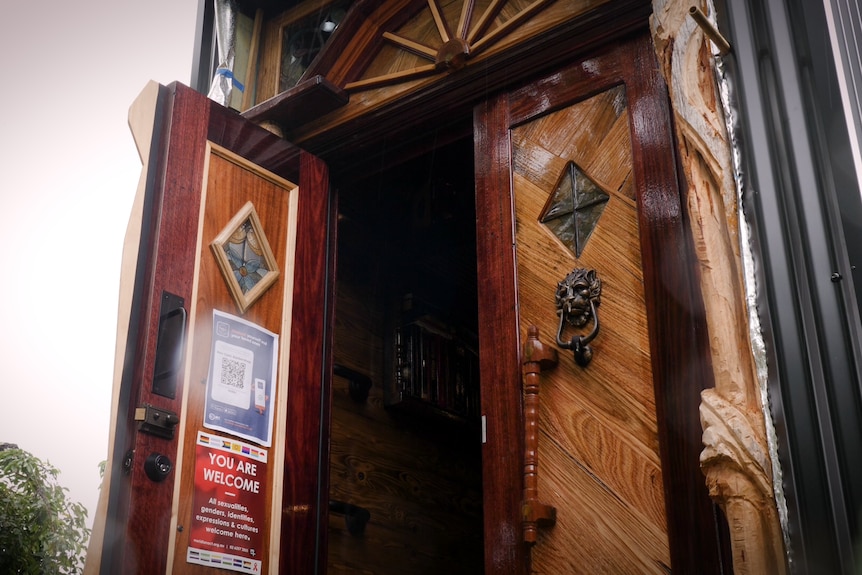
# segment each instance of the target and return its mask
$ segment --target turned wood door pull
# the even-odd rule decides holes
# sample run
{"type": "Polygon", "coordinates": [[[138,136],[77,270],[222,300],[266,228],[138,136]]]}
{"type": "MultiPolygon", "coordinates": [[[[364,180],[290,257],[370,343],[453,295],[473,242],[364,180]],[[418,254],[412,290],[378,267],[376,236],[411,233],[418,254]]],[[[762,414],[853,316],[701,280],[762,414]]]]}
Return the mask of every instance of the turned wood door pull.
{"type": "Polygon", "coordinates": [[[539,377],[541,372],[556,366],[558,361],[556,349],[544,346],[538,338],[538,327],[529,326],[527,339],[523,347],[522,365],[524,392],[525,440],[523,512],[524,541],[532,546],[536,541],[538,527],[549,527],[555,524],[556,508],[540,502],[538,496],[538,457],[539,377]]]}

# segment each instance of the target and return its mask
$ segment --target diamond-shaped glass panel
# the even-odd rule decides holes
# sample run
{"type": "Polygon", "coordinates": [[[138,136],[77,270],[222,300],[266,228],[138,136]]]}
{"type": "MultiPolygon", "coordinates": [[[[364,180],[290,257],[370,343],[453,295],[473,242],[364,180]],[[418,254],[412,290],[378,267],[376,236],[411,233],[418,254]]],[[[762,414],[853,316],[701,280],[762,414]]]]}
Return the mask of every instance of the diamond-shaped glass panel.
{"type": "Polygon", "coordinates": [[[558,183],[545,206],[539,220],[574,253],[576,257],[580,257],[610,197],[591,181],[573,161],[569,161],[559,179],[558,183]]]}

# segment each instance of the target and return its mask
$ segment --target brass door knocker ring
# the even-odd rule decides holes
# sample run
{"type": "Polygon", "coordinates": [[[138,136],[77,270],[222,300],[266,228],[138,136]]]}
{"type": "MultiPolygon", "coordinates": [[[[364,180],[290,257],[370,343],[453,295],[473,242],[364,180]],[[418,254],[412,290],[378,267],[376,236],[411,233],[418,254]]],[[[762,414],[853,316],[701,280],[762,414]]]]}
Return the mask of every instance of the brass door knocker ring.
{"type": "Polygon", "coordinates": [[[595,270],[587,270],[583,268],[576,268],[566,276],[564,280],[558,283],[555,296],[557,309],[557,313],[560,318],[556,342],[561,348],[573,350],[576,363],[585,368],[592,358],[593,352],[589,345],[598,334],[600,327],[596,309],[600,303],[601,285],[601,280],[597,278],[595,270]],[[567,342],[563,340],[563,333],[567,323],[575,327],[584,327],[591,319],[595,322],[591,332],[585,336],[574,336],[567,342]]]}

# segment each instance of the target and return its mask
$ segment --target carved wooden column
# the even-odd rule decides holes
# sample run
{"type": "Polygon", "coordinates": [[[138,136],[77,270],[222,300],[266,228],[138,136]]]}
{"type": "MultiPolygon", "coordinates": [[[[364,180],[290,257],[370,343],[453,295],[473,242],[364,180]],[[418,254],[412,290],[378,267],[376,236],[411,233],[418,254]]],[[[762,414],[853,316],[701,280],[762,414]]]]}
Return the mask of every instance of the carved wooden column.
{"type": "MultiPolygon", "coordinates": [[[[700,411],[705,449],[701,455],[701,465],[711,497],[725,512],[730,528],[735,573],[786,573],[782,533],[773,488],[773,470],[767,438],[767,407],[762,402],[749,328],[749,312],[745,296],[736,185],[727,133],[715,73],[715,62],[710,43],[689,13],[691,1],[655,0],[651,25],[658,59],[670,91],[679,146],[679,159],[688,187],[686,198],[696,257],[700,263],[701,286],[710,339],[715,388],[703,391],[700,411]]],[[[707,11],[706,1],[696,5],[707,11]]]]}
{"type": "Polygon", "coordinates": [[[700,411],[704,432],[703,439],[705,447],[701,455],[701,465],[706,477],[710,495],[724,510],[729,525],[735,574],[785,573],[784,553],[779,523],[771,482],[770,457],[760,432],[751,425],[757,420],[751,413],[747,413],[724,398],[717,388],[703,391],[700,411]]]}

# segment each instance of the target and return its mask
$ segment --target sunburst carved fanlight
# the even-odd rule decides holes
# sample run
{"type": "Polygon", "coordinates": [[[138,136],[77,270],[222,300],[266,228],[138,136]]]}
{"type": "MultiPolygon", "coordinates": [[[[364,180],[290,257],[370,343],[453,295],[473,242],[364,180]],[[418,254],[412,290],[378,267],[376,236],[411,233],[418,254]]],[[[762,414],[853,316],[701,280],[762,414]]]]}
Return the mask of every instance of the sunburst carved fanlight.
{"type": "Polygon", "coordinates": [[[573,161],[568,161],[539,218],[541,223],[545,226],[568,248],[579,258],[599,220],[609,199],[608,195],[579,168],[573,161]]]}
{"type": "Polygon", "coordinates": [[[415,55],[430,63],[403,70],[347,83],[344,87],[348,92],[378,87],[421,78],[437,73],[461,69],[473,58],[505,36],[553,2],[553,0],[538,0],[521,9],[496,27],[491,27],[504,8],[509,4],[509,0],[492,0],[481,14],[474,13],[475,0],[464,0],[454,30],[445,16],[438,0],[428,0],[427,4],[436,27],[439,42],[416,41],[394,32],[383,32],[383,38],[397,48],[415,55]]]}

